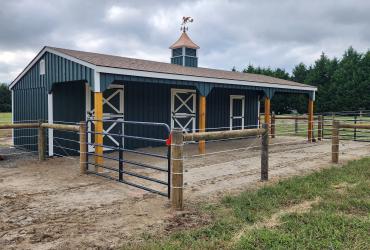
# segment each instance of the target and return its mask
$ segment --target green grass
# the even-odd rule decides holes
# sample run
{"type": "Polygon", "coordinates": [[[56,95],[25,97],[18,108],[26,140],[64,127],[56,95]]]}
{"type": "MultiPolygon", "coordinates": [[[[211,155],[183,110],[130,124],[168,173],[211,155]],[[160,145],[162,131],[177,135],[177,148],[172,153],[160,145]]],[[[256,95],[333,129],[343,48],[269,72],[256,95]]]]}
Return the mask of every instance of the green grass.
{"type": "MultiPolygon", "coordinates": [[[[10,113],[0,113],[0,125],[3,124],[11,123],[12,119],[12,114],[10,113]]],[[[7,137],[11,135],[11,130],[0,130],[0,139],[5,136],[7,137]]]]}
{"type": "MultiPolygon", "coordinates": [[[[303,120],[298,120],[298,131],[295,131],[295,120],[287,120],[277,119],[275,122],[275,126],[276,136],[297,136],[306,138],[307,134],[308,126],[307,121],[303,120]]],[[[331,128],[332,124],[332,116],[325,116],[324,127],[324,138],[330,138],[332,132],[331,128]]],[[[370,130],[364,130],[356,129],[356,139],[363,140],[370,140],[370,130]]],[[[340,133],[342,139],[354,139],[355,130],[353,129],[342,129],[340,133]]],[[[345,123],[354,124],[354,116],[337,116],[334,118],[338,121],[345,123]]],[[[370,124],[370,117],[363,116],[361,117],[357,117],[357,124],[364,123],[370,124]]],[[[318,125],[317,120],[315,120],[314,127],[314,136],[317,137],[318,131],[318,125]]],[[[265,118],[261,115],[261,122],[265,118]]],[[[283,114],[278,116],[284,116],[283,114]]],[[[292,116],[291,114],[286,116],[292,116]]]]}
{"type": "Polygon", "coordinates": [[[0,113],[0,123],[10,123],[12,120],[12,114],[10,113],[0,113]]]}
{"type": "Polygon", "coordinates": [[[253,191],[246,191],[236,196],[227,196],[221,202],[214,204],[203,204],[199,212],[211,216],[212,220],[205,226],[184,230],[175,231],[167,236],[146,235],[144,243],[138,244],[129,244],[122,247],[126,249],[370,249],[370,157],[357,161],[353,161],[342,167],[333,167],[301,177],[295,177],[272,184],[253,191]]]}

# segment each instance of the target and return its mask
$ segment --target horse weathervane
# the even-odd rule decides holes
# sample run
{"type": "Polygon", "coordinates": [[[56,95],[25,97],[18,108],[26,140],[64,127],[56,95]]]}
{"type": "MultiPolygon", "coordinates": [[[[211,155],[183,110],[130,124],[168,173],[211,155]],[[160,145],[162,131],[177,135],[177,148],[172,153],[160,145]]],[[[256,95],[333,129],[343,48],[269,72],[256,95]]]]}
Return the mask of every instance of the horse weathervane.
{"type": "Polygon", "coordinates": [[[185,17],[184,15],[180,30],[184,32],[185,32],[189,29],[188,28],[187,24],[193,22],[193,18],[191,17],[185,17]]]}

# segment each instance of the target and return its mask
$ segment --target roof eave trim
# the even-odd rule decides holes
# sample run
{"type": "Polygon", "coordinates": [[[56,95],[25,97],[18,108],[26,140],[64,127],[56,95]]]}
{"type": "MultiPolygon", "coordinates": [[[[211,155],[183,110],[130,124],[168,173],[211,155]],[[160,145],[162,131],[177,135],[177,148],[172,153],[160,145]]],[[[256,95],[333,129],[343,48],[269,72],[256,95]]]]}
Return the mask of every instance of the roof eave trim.
{"type": "MultiPolygon", "coordinates": [[[[213,83],[250,86],[263,87],[273,88],[288,89],[308,91],[317,91],[317,87],[304,87],[279,84],[264,83],[239,80],[235,80],[218,78],[205,77],[175,74],[136,70],[115,68],[95,65],[66,54],[49,47],[44,47],[38,54],[31,62],[13,82],[9,85],[9,89],[12,89],[18,82],[34,65],[46,52],[49,52],[69,60],[80,64],[90,68],[94,70],[96,75],[99,73],[106,73],[128,75],[147,77],[177,80],[191,81],[213,83]]],[[[95,86],[98,85],[99,81],[95,81],[95,86]]]]}
{"type": "Polygon", "coordinates": [[[215,78],[195,76],[184,75],[178,74],[162,73],[149,71],[145,71],[126,69],[115,68],[102,66],[97,66],[96,70],[101,73],[127,75],[156,78],[176,80],[193,81],[198,82],[215,83],[235,85],[253,86],[260,87],[274,88],[287,89],[307,91],[317,91],[317,88],[312,86],[313,87],[307,86],[308,87],[295,86],[280,84],[276,84],[256,82],[239,80],[224,79],[220,78],[215,78]]]}
{"type": "Polygon", "coordinates": [[[96,69],[96,65],[94,65],[85,61],[81,60],[58,51],[49,47],[45,46],[37,55],[27,66],[12,82],[9,86],[10,91],[19,81],[39,60],[47,52],[52,53],[59,56],[69,60],[80,64],[90,68],[92,69],[96,69]]]}

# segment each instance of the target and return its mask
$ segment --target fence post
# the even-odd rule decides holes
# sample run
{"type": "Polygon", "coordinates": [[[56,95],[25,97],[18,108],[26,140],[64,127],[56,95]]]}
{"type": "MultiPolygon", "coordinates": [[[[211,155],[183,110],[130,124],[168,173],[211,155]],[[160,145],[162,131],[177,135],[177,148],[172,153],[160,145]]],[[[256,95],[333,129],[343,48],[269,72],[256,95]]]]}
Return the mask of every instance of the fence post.
{"type": "Polygon", "coordinates": [[[40,125],[43,123],[39,122],[38,131],[38,149],[39,161],[44,161],[45,159],[45,129],[40,125]]]}
{"type": "MultiPolygon", "coordinates": [[[[119,181],[123,181],[123,138],[120,138],[119,143],[119,153],[118,151],[119,155],[119,181]]],[[[122,133],[123,132],[119,133],[122,134],[122,133]]]]}
{"type": "Polygon", "coordinates": [[[323,132],[323,117],[324,116],[320,115],[318,117],[318,140],[320,141],[322,140],[323,132]]]}
{"type": "Polygon", "coordinates": [[[264,123],[262,126],[265,130],[263,133],[261,138],[262,142],[261,149],[261,181],[267,181],[268,179],[268,169],[269,151],[269,129],[268,124],[264,123]]]}
{"type": "Polygon", "coordinates": [[[295,134],[298,134],[298,114],[296,114],[295,117],[295,134]]]}
{"type": "Polygon", "coordinates": [[[333,122],[332,131],[332,163],[338,163],[339,153],[339,122],[334,120],[333,122]]]}
{"type": "Polygon", "coordinates": [[[276,117],[274,112],[272,112],[271,121],[271,138],[275,138],[276,128],[276,117]]]}
{"type": "Polygon", "coordinates": [[[174,129],[172,132],[171,154],[172,172],[171,170],[172,175],[171,200],[171,205],[173,209],[179,210],[183,210],[183,134],[181,129],[174,129]]]}
{"type": "Polygon", "coordinates": [[[86,123],[82,121],[81,121],[79,125],[80,125],[79,135],[80,143],[80,174],[86,174],[87,170],[87,164],[88,166],[87,157],[87,147],[86,132],[87,134],[86,123]]]}
{"type": "MultiPolygon", "coordinates": [[[[357,129],[355,126],[354,131],[354,141],[356,141],[357,137],[357,129]]],[[[354,123],[356,126],[357,122],[357,115],[355,115],[354,118],[354,123]]]]}

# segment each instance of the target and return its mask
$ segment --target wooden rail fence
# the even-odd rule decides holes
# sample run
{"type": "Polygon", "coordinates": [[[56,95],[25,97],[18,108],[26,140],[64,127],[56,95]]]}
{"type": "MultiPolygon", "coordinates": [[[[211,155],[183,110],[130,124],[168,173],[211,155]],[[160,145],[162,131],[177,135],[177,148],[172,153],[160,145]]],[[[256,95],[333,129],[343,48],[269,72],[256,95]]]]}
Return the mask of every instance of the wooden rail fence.
{"type": "MultiPolygon", "coordinates": [[[[200,132],[187,134],[183,134],[182,130],[176,129],[172,130],[171,149],[171,176],[172,180],[171,193],[171,202],[172,208],[179,210],[183,210],[184,206],[183,197],[183,189],[184,181],[183,176],[184,172],[183,165],[183,158],[184,142],[195,141],[199,141],[216,140],[238,138],[244,138],[250,136],[261,136],[261,181],[268,181],[269,157],[269,130],[267,124],[263,124],[262,128],[252,129],[247,129],[227,131],[207,132],[200,132]]],[[[82,122],[78,125],[51,124],[50,123],[38,123],[8,124],[0,125],[0,129],[31,128],[38,129],[38,154],[40,162],[45,160],[46,144],[46,129],[52,129],[66,131],[71,131],[79,133],[80,153],[80,174],[86,174],[87,168],[87,152],[86,123],[82,122]]]]}
{"type": "MultiPolygon", "coordinates": [[[[294,120],[294,134],[298,134],[299,121],[308,121],[309,117],[307,116],[301,116],[295,115],[291,116],[275,115],[275,113],[272,113],[271,120],[271,138],[275,138],[277,133],[276,132],[276,120],[294,120]]],[[[314,117],[313,122],[314,123],[316,119],[318,124],[317,127],[317,137],[319,141],[321,141],[323,137],[323,115],[319,115],[314,117]]],[[[314,129],[314,125],[313,123],[311,127],[310,127],[312,131],[308,131],[308,134],[312,133],[312,137],[311,140],[313,141],[315,140],[313,131],[314,129]]]]}
{"type": "Polygon", "coordinates": [[[267,124],[263,124],[262,128],[252,129],[233,130],[229,131],[205,132],[201,132],[185,134],[180,130],[176,129],[172,131],[171,156],[172,154],[172,176],[171,199],[172,208],[178,210],[183,210],[183,172],[184,174],[183,165],[183,154],[184,142],[216,140],[238,138],[242,138],[250,136],[261,136],[261,181],[268,181],[268,162],[269,140],[269,132],[267,124]]]}
{"type": "Polygon", "coordinates": [[[336,120],[333,120],[332,131],[332,163],[338,163],[339,161],[339,147],[340,129],[370,129],[370,124],[350,124],[342,123],[336,120]]]}
{"type": "Polygon", "coordinates": [[[38,156],[40,161],[44,161],[46,157],[45,158],[46,148],[46,129],[51,129],[65,131],[70,131],[79,133],[80,153],[80,174],[86,174],[87,151],[86,130],[86,126],[85,122],[82,122],[78,125],[53,124],[39,122],[40,123],[30,123],[8,124],[4,124],[0,125],[0,129],[12,129],[29,128],[33,128],[38,129],[38,156]]]}

